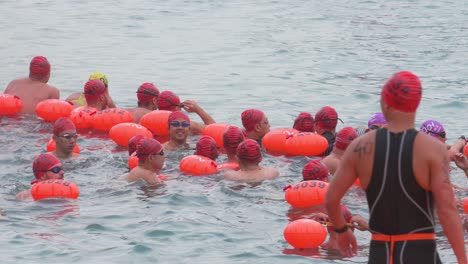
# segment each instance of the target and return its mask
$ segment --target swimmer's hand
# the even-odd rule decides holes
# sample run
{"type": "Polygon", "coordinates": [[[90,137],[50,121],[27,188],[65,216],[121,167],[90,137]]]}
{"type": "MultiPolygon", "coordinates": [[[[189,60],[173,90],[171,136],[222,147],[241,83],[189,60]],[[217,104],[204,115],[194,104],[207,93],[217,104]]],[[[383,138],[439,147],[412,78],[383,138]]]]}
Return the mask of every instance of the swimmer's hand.
{"type": "Polygon", "coordinates": [[[342,233],[338,234],[338,248],[341,254],[345,257],[352,257],[357,254],[357,242],[355,237],[353,233],[349,227],[344,233],[342,233]]]}
{"type": "Polygon", "coordinates": [[[310,217],[312,218],[310,219],[317,221],[321,223],[327,223],[329,222],[329,218],[327,214],[323,213],[318,212],[320,213],[316,213],[310,217]]]}
{"type": "Polygon", "coordinates": [[[463,170],[464,170],[466,176],[468,177],[468,160],[464,154],[462,153],[456,153],[454,156],[454,161],[457,167],[463,170]]]}
{"type": "Polygon", "coordinates": [[[361,231],[367,231],[369,230],[369,226],[367,221],[360,216],[359,215],[355,215],[351,218],[350,222],[354,228],[355,228],[361,231]]]}
{"type": "Polygon", "coordinates": [[[193,112],[198,113],[201,109],[200,107],[195,101],[191,100],[185,100],[182,104],[184,109],[188,112],[191,113],[193,112]]]}

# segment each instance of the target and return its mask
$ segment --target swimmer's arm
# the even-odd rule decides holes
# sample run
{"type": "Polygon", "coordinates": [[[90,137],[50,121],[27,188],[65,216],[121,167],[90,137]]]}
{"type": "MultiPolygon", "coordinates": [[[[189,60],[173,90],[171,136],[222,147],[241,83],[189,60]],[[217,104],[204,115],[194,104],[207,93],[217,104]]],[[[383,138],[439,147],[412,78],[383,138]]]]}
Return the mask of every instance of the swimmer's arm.
{"type": "Polygon", "coordinates": [[[16,195],[16,199],[21,200],[27,200],[32,199],[31,191],[30,190],[26,190],[21,192],[16,195]]]}
{"type": "Polygon", "coordinates": [[[440,149],[436,151],[437,155],[432,155],[436,158],[430,162],[430,188],[433,193],[435,202],[436,210],[439,219],[447,238],[451,245],[459,263],[467,263],[467,259],[464,242],[464,234],[462,226],[450,180],[449,173],[450,168],[448,155],[443,145],[438,145],[440,149]],[[445,155],[441,155],[438,153],[445,153],[445,155]]]}
{"type": "Polygon", "coordinates": [[[369,230],[369,226],[367,221],[362,217],[359,215],[353,215],[350,221],[354,228],[355,228],[361,231],[367,231],[369,230]]]}
{"type": "Polygon", "coordinates": [[[149,173],[145,175],[144,179],[151,185],[156,185],[161,183],[162,181],[159,179],[157,174],[155,173],[149,173]]]}
{"type": "Polygon", "coordinates": [[[117,108],[117,107],[114,102],[112,98],[111,97],[107,91],[106,97],[107,95],[107,108],[117,108]]]}
{"type": "Polygon", "coordinates": [[[191,121],[190,124],[190,133],[193,135],[198,135],[202,134],[203,128],[204,130],[205,125],[194,121],[191,121]]]}
{"type": "Polygon", "coordinates": [[[356,146],[357,141],[355,139],[348,147],[343,156],[343,158],[334,175],[334,177],[329,186],[325,199],[325,204],[330,220],[334,227],[341,228],[347,224],[346,220],[343,216],[341,206],[341,200],[344,195],[348,189],[355,181],[357,177],[355,166],[355,162],[354,158],[353,151],[356,146]]]}

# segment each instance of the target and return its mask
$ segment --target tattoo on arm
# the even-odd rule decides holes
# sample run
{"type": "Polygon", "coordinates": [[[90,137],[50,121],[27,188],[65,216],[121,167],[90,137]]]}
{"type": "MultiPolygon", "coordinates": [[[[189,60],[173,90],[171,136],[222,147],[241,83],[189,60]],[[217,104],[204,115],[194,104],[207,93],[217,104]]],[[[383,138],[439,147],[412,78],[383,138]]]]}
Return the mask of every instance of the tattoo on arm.
{"type": "Polygon", "coordinates": [[[358,153],[360,159],[362,155],[366,155],[371,153],[373,145],[373,143],[371,142],[362,142],[362,140],[359,140],[353,151],[354,153],[358,153]]]}

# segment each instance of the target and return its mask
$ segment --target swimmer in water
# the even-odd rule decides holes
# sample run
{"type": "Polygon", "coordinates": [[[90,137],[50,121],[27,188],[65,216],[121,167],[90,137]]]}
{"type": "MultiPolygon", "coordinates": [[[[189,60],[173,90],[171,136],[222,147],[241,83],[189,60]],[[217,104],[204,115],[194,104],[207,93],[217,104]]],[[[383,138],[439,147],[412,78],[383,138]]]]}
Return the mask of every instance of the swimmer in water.
{"type": "Polygon", "coordinates": [[[314,125],[314,119],[312,115],[310,113],[306,112],[301,112],[296,118],[293,125],[293,128],[301,132],[315,132],[314,125]]]}
{"type": "MultiPolygon", "coordinates": [[[[108,80],[105,74],[104,74],[100,72],[93,72],[95,73],[91,74],[88,80],[99,80],[103,82],[106,88],[107,98],[106,106],[102,109],[111,108],[116,108],[116,106],[112,99],[108,93],[108,80]]],[[[77,92],[70,95],[70,96],[66,98],[66,101],[72,102],[74,107],[75,108],[88,105],[87,101],[85,98],[85,93],[81,92],[77,92]]]]}
{"type": "Polygon", "coordinates": [[[180,98],[174,93],[170,91],[163,91],[158,98],[158,106],[159,110],[176,111],[180,111],[183,109],[189,113],[195,113],[202,119],[203,123],[199,123],[194,121],[191,122],[190,130],[190,134],[195,135],[201,135],[203,130],[206,124],[207,125],[215,123],[215,120],[201,107],[193,100],[186,100],[181,103],[180,98]]]}
{"type": "Polygon", "coordinates": [[[245,137],[241,129],[235,126],[229,126],[226,130],[223,135],[223,143],[227,156],[226,164],[227,163],[239,163],[237,156],[237,149],[239,144],[245,140],[245,137]]]}
{"type": "Polygon", "coordinates": [[[98,111],[106,109],[108,104],[109,104],[110,96],[108,95],[107,88],[103,82],[99,80],[90,80],[88,81],[87,81],[84,87],[84,96],[85,96],[88,107],[90,107],[94,108],[98,111]]]}
{"type": "Polygon", "coordinates": [[[170,151],[180,149],[190,149],[190,146],[187,142],[188,135],[190,134],[190,130],[191,122],[188,116],[184,112],[180,111],[174,111],[168,116],[169,128],[169,141],[164,144],[164,149],[170,151]]]}
{"type": "Polygon", "coordinates": [[[56,142],[56,149],[49,153],[59,158],[67,158],[76,157],[80,155],[73,152],[74,149],[77,143],[77,139],[78,137],[75,125],[70,119],[61,117],[55,122],[53,128],[53,135],[52,139],[56,142]]]}
{"type": "Polygon", "coordinates": [[[194,154],[202,156],[207,157],[214,161],[218,158],[219,154],[218,148],[215,141],[212,137],[208,136],[202,136],[199,140],[196,145],[196,150],[194,154]]]}
{"type": "Polygon", "coordinates": [[[368,121],[368,127],[366,131],[367,132],[371,130],[375,130],[377,129],[384,128],[387,124],[387,122],[383,114],[384,113],[378,112],[373,115],[372,115],[368,121]]]}
{"type": "Polygon", "coordinates": [[[144,83],[138,88],[137,92],[138,106],[134,108],[130,108],[126,109],[132,114],[134,123],[139,123],[140,119],[146,114],[154,110],[158,110],[158,103],[157,105],[159,95],[159,91],[155,85],[151,83],[144,83]]]}
{"type": "Polygon", "coordinates": [[[261,110],[255,109],[246,109],[241,114],[241,118],[242,124],[245,130],[244,132],[246,138],[254,140],[261,145],[262,138],[270,131],[270,126],[269,121],[266,115],[261,110]]]}
{"type": "Polygon", "coordinates": [[[18,96],[22,102],[22,108],[19,114],[34,114],[36,106],[39,102],[49,99],[60,99],[60,93],[57,88],[48,84],[51,66],[46,58],[42,56],[35,56],[30,63],[30,70],[28,78],[22,78],[11,81],[7,86],[4,93],[18,96]]]}
{"type": "MultiPolygon", "coordinates": [[[[62,167],[62,163],[54,155],[47,153],[43,153],[45,154],[40,154],[34,159],[33,164],[33,171],[35,178],[30,184],[33,185],[42,181],[56,179],[64,179],[64,171],[62,167]]],[[[25,200],[32,200],[31,190],[27,190],[21,192],[16,195],[16,199],[25,200]]]]}
{"type": "Polygon", "coordinates": [[[357,133],[353,127],[344,127],[337,133],[333,148],[331,153],[327,156],[322,161],[328,169],[331,174],[334,174],[341,161],[343,153],[351,142],[358,137],[357,133]]]}
{"type": "Polygon", "coordinates": [[[150,138],[146,138],[141,140],[137,146],[136,155],[139,159],[138,164],[135,168],[131,170],[127,178],[127,182],[132,182],[136,181],[140,179],[151,185],[154,185],[162,183],[157,174],[164,164],[165,158],[165,154],[162,146],[157,140],[150,138]]]}
{"type": "Polygon", "coordinates": [[[342,122],[337,113],[335,109],[329,106],[325,106],[318,111],[315,115],[314,130],[315,128],[316,133],[321,135],[327,139],[328,143],[328,148],[319,156],[326,156],[330,154],[333,148],[335,140],[336,134],[336,127],[339,119],[342,122]]]}
{"type": "Polygon", "coordinates": [[[260,182],[264,180],[270,180],[275,178],[279,175],[279,171],[275,168],[267,167],[263,167],[258,164],[262,161],[262,155],[260,145],[254,140],[250,139],[246,139],[241,143],[240,143],[237,149],[237,156],[239,161],[240,171],[229,170],[224,173],[224,178],[228,180],[239,181],[250,183],[260,182]]]}

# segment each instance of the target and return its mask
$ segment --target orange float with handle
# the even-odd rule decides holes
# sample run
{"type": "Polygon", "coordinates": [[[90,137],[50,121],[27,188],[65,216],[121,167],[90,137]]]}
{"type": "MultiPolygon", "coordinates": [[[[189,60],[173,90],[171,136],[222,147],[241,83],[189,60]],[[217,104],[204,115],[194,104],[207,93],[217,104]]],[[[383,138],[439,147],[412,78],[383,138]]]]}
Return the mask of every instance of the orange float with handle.
{"type": "Polygon", "coordinates": [[[93,117],[92,123],[92,127],[98,130],[108,131],[114,126],[121,123],[133,122],[133,118],[132,114],[128,111],[124,109],[116,108],[110,108],[100,111],[98,111],[93,117]]]}
{"type": "Polygon", "coordinates": [[[303,181],[292,186],[285,187],[285,200],[292,206],[296,208],[305,208],[324,204],[326,192],[327,192],[329,184],[326,182],[314,180],[307,181],[303,181]]]}
{"type": "Polygon", "coordinates": [[[464,155],[468,157],[468,144],[465,144],[464,149],[463,147],[463,151],[464,155]]]}
{"type": "MultiPolygon", "coordinates": [[[[52,139],[50,139],[47,144],[46,148],[47,152],[52,152],[56,150],[56,142],[52,139]]],[[[73,153],[80,154],[80,148],[78,144],[76,144],[73,150],[73,153]]]]}
{"type": "Polygon", "coordinates": [[[0,94],[0,116],[14,115],[18,113],[22,110],[23,105],[21,100],[18,96],[14,95],[6,94],[0,94]]]}
{"type": "Polygon", "coordinates": [[[78,187],[75,183],[61,179],[55,179],[53,180],[49,180],[41,181],[33,185],[31,189],[31,194],[34,200],[38,201],[39,200],[50,198],[57,198],[59,197],[64,198],[77,199],[80,193],[80,191],[78,187]]]}
{"type": "Polygon", "coordinates": [[[214,174],[218,173],[218,166],[216,162],[206,157],[198,155],[191,155],[183,158],[180,163],[179,166],[181,172],[194,176],[202,176],[207,175],[214,174]]]}
{"type": "Polygon", "coordinates": [[[283,234],[286,241],[292,246],[299,249],[312,249],[317,248],[325,241],[327,236],[327,232],[324,226],[320,223],[316,221],[308,219],[300,219],[292,222],[288,224],[284,230],[283,234]]]}
{"type": "Polygon", "coordinates": [[[293,135],[287,139],[286,144],[286,151],[288,155],[293,156],[318,156],[326,150],[328,146],[328,142],[325,137],[315,133],[311,132],[302,132],[293,135]]]}
{"type": "Polygon", "coordinates": [[[38,103],[36,106],[35,111],[37,115],[46,121],[53,122],[62,117],[69,117],[73,108],[73,103],[57,99],[48,99],[38,103]]]}
{"type": "Polygon", "coordinates": [[[202,132],[202,135],[206,135],[211,137],[215,140],[216,144],[219,148],[223,148],[224,147],[223,138],[224,133],[229,126],[229,124],[218,123],[214,123],[205,126],[202,132]]]}
{"type": "Polygon", "coordinates": [[[124,147],[128,147],[129,140],[133,137],[137,135],[141,135],[145,137],[146,138],[152,138],[153,136],[151,132],[145,127],[141,125],[129,122],[124,122],[126,123],[121,123],[113,126],[109,131],[109,135],[112,140],[119,145],[124,147]]]}
{"type": "Polygon", "coordinates": [[[171,113],[171,111],[163,110],[155,110],[151,112],[144,115],[140,120],[140,124],[145,127],[147,128],[153,133],[158,136],[165,136],[169,134],[169,129],[168,118],[171,113]]]}
{"type": "Polygon", "coordinates": [[[92,107],[86,106],[84,106],[76,108],[70,112],[70,118],[75,125],[76,129],[84,129],[91,128],[93,124],[92,122],[93,120],[93,116],[97,113],[97,109],[92,107]]]}
{"type": "Polygon", "coordinates": [[[278,128],[272,130],[265,135],[262,139],[262,145],[269,153],[274,154],[280,154],[282,155],[287,154],[286,143],[287,139],[300,132],[296,130],[291,128],[278,128]]]}

